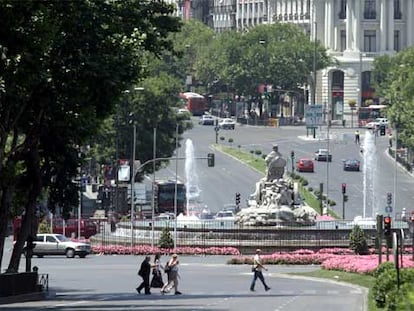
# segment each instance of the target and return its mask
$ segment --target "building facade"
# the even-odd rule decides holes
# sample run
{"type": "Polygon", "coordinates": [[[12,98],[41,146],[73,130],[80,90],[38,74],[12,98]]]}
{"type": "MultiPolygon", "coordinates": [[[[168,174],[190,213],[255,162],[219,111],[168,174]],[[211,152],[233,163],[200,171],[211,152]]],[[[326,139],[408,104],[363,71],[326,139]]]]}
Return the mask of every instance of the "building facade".
{"type": "MultiPolygon", "coordinates": [[[[372,70],[375,57],[386,54],[391,55],[407,47],[414,45],[414,0],[210,0],[202,6],[208,6],[208,15],[198,18],[218,32],[229,30],[245,31],[257,25],[267,23],[293,23],[299,26],[310,36],[311,40],[319,40],[326,48],[329,54],[337,60],[337,64],[316,73],[315,103],[324,105],[330,119],[335,120],[349,119],[351,112],[348,102],[355,101],[358,107],[378,103],[380,99],[376,95],[372,85],[372,70]]],[[[197,0],[177,1],[181,5],[190,2],[191,7],[195,7],[197,0]]]]}

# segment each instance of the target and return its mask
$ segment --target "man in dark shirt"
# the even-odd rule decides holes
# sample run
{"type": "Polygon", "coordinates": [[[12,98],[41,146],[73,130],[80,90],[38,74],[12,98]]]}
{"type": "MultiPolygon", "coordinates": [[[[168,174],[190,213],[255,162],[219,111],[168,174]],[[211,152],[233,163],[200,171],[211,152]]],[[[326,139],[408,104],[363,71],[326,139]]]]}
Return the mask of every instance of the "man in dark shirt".
{"type": "Polygon", "coordinates": [[[145,293],[146,295],[150,295],[150,277],[151,267],[150,260],[150,256],[146,256],[141,265],[138,275],[142,277],[143,281],[142,282],[136,289],[139,294],[140,294],[142,289],[145,288],[145,293]]]}

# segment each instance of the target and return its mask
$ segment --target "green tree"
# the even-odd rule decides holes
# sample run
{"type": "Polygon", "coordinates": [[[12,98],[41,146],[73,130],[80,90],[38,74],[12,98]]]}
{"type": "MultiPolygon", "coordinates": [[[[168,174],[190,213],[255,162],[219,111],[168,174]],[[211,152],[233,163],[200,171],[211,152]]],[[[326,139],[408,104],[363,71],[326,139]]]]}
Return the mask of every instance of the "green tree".
{"type": "Polygon", "coordinates": [[[352,230],[349,237],[350,243],[350,248],[357,254],[363,255],[368,253],[368,245],[363,231],[360,226],[356,225],[355,225],[352,230]]]}
{"type": "Polygon", "coordinates": [[[170,249],[174,247],[174,241],[172,236],[168,227],[164,227],[162,230],[158,244],[159,247],[162,248],[170,249]]]}
{"type": "Polygon", "coordinates": [[[72,182],[80,164],[81,146],[87,144],[110,113],[112,113],[124,90],[137,83],[144,76],[145,55],[149,52],[159,55],[163,49],[171,49],[172,44],[168,37],[169,33],[179,30],[180,20],[170,15],[175,8],[162,1],[152,1],[140,2],[129,0],[118,2],[80,0],[75,2],[65,1],[10,1],[0,2],[0,47],[2,55],[0,62],[0,177],[0,264],[2,257],[7,227],[12,211],[12,206],[17,206],[16,213],[24,212],[21,230],[11,256],[8,271],[18,271],[22,247],[28,237],[37,232],[35,209],[39,197],[43,190],[49,188],[49,205],[52,209],[59,205],[67,214],[77,203],[77,185],[72,182]]]}

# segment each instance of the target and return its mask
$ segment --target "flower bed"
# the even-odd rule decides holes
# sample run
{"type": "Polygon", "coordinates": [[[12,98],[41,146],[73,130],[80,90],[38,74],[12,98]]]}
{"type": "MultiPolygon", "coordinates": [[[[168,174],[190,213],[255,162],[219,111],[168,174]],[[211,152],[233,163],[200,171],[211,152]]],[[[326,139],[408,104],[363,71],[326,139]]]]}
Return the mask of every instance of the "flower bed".
{"type": "Polygon", "coordinates": [[[132,246],[112,245],[96,245],[92,246],[92,253],[103,254],[124,254],[122,255],[131,254],[137,255],[154,254],[158,253],[163,254],[168,254],[173,253],[191,255],[234,255],[236,256],[240,254],[239,250],[237,248],[229,247],[212,247],[208,248],[186,247],[179,247],[175,249],[171,249],[155,247],[152,247],[148,245],[139,245],[131,247],[132,246]]]}

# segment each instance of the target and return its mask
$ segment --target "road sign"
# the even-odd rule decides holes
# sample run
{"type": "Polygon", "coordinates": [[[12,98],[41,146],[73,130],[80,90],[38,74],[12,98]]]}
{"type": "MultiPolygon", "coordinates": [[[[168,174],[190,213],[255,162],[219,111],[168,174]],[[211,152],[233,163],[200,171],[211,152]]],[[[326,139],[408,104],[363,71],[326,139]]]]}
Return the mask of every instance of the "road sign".
{"type": "Polygon", "coordinates": [[[305,106],[305,114],[306,126],[309,127],[314,128],[312,127],[317,127],[323,124],[323,106],[321,105],[307,105],[309,106],[305,106]]]}
{"type": "Polygon", "coordinates": [[[392,206],[386,206],[385,209],[386,213],[392,213],[392,206]]]}

